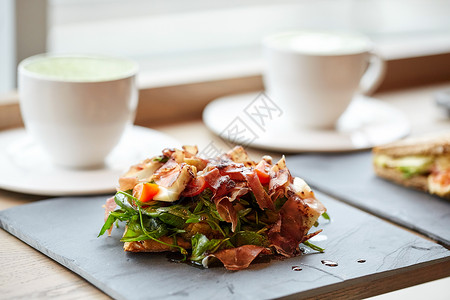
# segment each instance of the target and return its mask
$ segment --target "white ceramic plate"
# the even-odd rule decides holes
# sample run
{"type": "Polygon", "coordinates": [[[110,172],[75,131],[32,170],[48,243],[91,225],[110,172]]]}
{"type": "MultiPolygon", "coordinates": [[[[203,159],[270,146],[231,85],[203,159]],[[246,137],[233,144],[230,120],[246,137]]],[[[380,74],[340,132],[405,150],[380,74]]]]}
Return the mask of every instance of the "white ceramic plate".
{"type": "Polygon", "coordinates": [[[251,93],[223,97],[215,100],[207,105],[203,113],[203,120],[207,127],[226,141],[232,144],[241,144],[252,147],[275,151],[295,153],[296,152],[335,152],[367,149],[379,145],[394,141],[409,134],[410,130],[409,122],[403,113],[387,104],[372,98],[361,96],[355,97],[349,107],[339,120],[335,130],[323,130],[300,128],[296,128],[283,117],[283,111],[263,93],[251,93]]]}
{"type": "Polygon", "coordinates": [[[27,133],[23,128],[0,132],[0,188],[23,193],[51,196],[104,194],[114,192],[118,182],[118,178],[132,165],[146,158],[160,154],[162,149],[169,147],[180,147],[180,143],[174,139],[160,132],[142,127],[134,126],[127,129],[121,141],[106,159],[105,167],[100,169],[86,170],[66,169],[52,165],[49,158],[27,133]]]}

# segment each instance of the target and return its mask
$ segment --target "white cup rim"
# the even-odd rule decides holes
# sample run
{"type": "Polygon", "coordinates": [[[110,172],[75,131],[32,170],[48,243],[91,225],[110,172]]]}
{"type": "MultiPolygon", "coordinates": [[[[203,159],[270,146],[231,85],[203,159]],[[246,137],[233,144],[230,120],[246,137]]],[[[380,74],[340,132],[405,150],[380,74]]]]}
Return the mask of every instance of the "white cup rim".
{"type": "Polygon", "coordinates": [[[62,54],[44,53],[31,56],[21,61],[18,66],[18,73],[37,79],[56,82],[77,83],[88,83],[109,82],[126,79],[135,76],[139,71],[139,64],[134,60],[128,58],[117,56],[97,54],[86,54],[68,53],[62,54]],[[63,57],[74,58],[80,58],[103,59],[119,60],[131,63],[132,66],[129,71],[124,72],[112,77],[89,80],[79,79],[66,79],[48,75],[42,74],[35,72],[27,70],[25,66],[35,61],[45,58],[65,58],[63,57]]]}
{"type": "Polygon", "coordinates": [[[320,56],[324,57],[328,56],[331,57],[335,56],[352,55],[365,53],[370,52],[374,50],[374,42],[365,35],[358,32],[348,31],[326,30],[311,30],[306,29],[302,30],[296,30],[280,32],[273,34],[264,37],[262,41],[263,47],[281,52],[288,53],[292,53],[301,55],[320,56]],[[321,34],[334,35],[349,38],[355,38],[363,42],[365,45],[355,49],[342,50],[338,52],[324,52],[312,51],[297,49],[283,45],[280,45],[279,40],[286,37],[298,35],[304,35],[307,34],[321,34]]]}

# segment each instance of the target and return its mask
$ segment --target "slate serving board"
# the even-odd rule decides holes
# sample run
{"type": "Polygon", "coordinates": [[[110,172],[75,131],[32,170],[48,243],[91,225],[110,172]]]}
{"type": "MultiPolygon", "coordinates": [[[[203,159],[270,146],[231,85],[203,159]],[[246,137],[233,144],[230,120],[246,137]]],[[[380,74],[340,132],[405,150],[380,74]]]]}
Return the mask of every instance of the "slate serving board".
{"type": "Polygon", "coordinates": [[[199,269],[186,264],[169,262],[164,254],[136,253],[125,253],[119,240],[123,229],[114,229],[112,237],[96,237],[103,222],[103,204],[106,197],[86,198],[63,198],[42,201],[5,210],[0,212],[0,226],[30,245],[86,279],[112,297],[119,299],[182,299],[188,297],[194,299],[261,299],[285,297],[303,297],[317,295],[324,288],[330,291],[372,280],[409,272],[416,274],[418,267],[439,265],[450,260],[450,251],[439,245],[419,237],[361,211],[317,193],[317,195],[327,207],[332,218],[331,222],[322,221],[323,232],[313,242],[327,249],[325,253],[311,253],[294,258],[251,265],[248,269],[236,272],[228,271],[222,268],[199,269]],[[322,264],[320,260],[330,260],[338,263],[338,267],[329,267],[322,264]],[[291,266],[299,266],[303,271],[293,271],[291,266]],[[357,263],[358,259],[365,259],[366,263],[357,263]]]}
{"type": "Polygon", "coordinates": [[[287,159],[290,170],[295,175],[303,178],[313,187],[319,190],[364,210],[421,233],[450,247],[450,201],[426,193],[401,186],[377,177],[373,171],[371,152],[366,152],[343,154],[310,154],[291,156],[287,159]]]}

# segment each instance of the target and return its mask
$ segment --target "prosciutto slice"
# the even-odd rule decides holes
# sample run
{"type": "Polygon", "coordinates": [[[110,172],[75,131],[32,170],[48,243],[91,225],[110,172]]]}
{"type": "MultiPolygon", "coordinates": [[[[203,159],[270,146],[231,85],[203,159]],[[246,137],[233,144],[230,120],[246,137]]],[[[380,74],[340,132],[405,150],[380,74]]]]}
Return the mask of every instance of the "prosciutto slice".
{"type": "Polygon", "coordinates": [[[232,224],[232,231],[234,232],[236,228],[238,219],[236,210],[228,198],[229,197],[223,197],[215,201],[216,208],[218,213],[223,220],[232,224]]]}
{"type": "Polygon", "coordinates": [[[274,247],[279,254],[289,257],[296,256],[299,252],[299,243],[306,241],[305,237],[312,226],[323,212],[325,212],[324,207],[317,199],[313,198],[302,199],[294,193],[286,202],[281,209],[278,220],[270,230],[268,236],[272,246],[274,247]]]}
{"type": "Polygon", "coordinates": [[[274,209],[274,205],[271,199],[267,193],[264,189],[256,174],[257,173],[251,172],[253,173],[246,173],[245,176],[250,190],[252,191],[259,206],[263,210],[267,208],[272,210],[274,209]]]}
{"type": "Polygon", "coordinates": [[[218,251],[210,256],[218,258],[224,265],[226,269],[231,270],[241,270],[247,268],[250,264],[265,248],[260,246],[252,245],[246,245],[235,248],[232,248],[218,251]]]}

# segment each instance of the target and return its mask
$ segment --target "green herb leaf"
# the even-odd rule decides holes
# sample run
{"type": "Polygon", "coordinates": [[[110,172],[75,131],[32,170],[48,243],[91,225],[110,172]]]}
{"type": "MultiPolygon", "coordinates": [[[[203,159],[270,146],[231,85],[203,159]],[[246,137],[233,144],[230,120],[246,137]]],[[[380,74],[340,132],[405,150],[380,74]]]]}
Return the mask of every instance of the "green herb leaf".
{"type": "Polygon", "coordinates": [[[220,222],[220,221],[224,221],[218,212],[215,205],[211,202],[212,192],[211,190],[207,188],[198,196],[200,201],[202,202],[204,206],[207,211],[208,216],[215,219],[220,222]]]}
{"type": "Polygon", "coordinates": [[[194,214],[198,214],[202,209],[204,205],[202,201],[198,201],[198,202],[193,212],[194,214]]]}
{"type": "Polygon", "coordinates": [[[110,212],[110,213],[101,230],[98,236],[98,237],[104,234],[114,223],[115,222],[119,220],[121,221],[125,221],[129,220],[132,216],[137,214],[137,212],[131,207],[124,203],[128,200],[127,199],[126,195],[121,194],[117,192],[114,198],[114,199],[119,208],[114,211],[110,212]]]}
{"type": "Polygon", "coordinates": [[[326,220],[332,221],[331,220],[331,219],[327,212],[324,212],[322,215],[322,217],[326,220]]]}
{"type": "Polygon", "coordinates": [[[197,223],[201,221],[202,221],[202,216],[198,215],[194,215],[194,213],[190,218],[185,221],[186,224],[191,223],[197,223]]]}
{"type": "Polygon", "coordinates": [[[201,262],[208,254],[213,253],[218,249],[224,240],[216,239],[209,240],[205,235],[198,233],[191,237],[192,250],[191,261],[197,262],[201,262]]]}
{"type": "Polygon", "coordinates": [[[154,161],[164,163],[168,161],[169,159],[169,157],[161,155],[156,157],[152,160],[154,161]]]}
{"type": "Polygon", "coordinates": [[[156,217],[168,225],[175,227],[180,229],[184,227],[186,223],[196,223],[200,221],[202,216],[191,213],[188,206],[181,205],[177,204],[178,205],[173,205],[165,207],[150,207],[142,209],[142,212],[147,215],[152,217],[156,217]]]}
{"type": "Polygon", "coordinates": [[[135,198],[131,195],[125,192],[121,191],[118,192],[117,192],[114,198],[115,201],[118,206],[124,210],[128,211],[131,213],[137,213],[135,209],[130,205],[130,198],[138,199],[135,198]]]}
{"type": "Polygon", "coordinates": [[[172,226],[176,228],[182,229],[183,228],[185,224],[185,220],[182,218],[178,216],[174,215],[170,213],[162,213],[158,216],[159,220],[160,220],[166,224],[172,226]]]}
{"type": "Polygon", "coordinates": [[[249,214],[252,210],[252,208],[248,207],[250,208],[243,209],[238,212],[238,217],[244,217],[249,214]]]}
{"type": "Polygon", "coordinates": [[[186,259],[186,255],[189,253],[183,247],[173,244],[169,244],[162,241],[158,239],[153,237],[145,228],[143,221],[143,217],[142,213],[141,208],[142,207],[138,206],[141,228],[144,234],[151,239],[157,242],[170,247],[174,248],[178,248],[180,251],[185,257],[186,259]]]}
{"type": "Polygon", "coordinates": [[[239,203],[243,205],[244,206],[248,206],[251,204],[249,202],[241,198],[239,199],[239,203]]]}
{"type": "Polygon", "coordinates": [[[245,245],[252,245],[263,246],[263,247],[267,245],[267,238],[262,235],[252,231],[240,231],[235,233],[235,234],[230,240],[236,248],[237,247],[245,245]]]}
{"type": "Polygon", "coordinates": [[[121,241],[126,242],[153,239],[151,238],[157,239],[162,236],[166,235],[168,232],[168,228],[163,222],[156,218],[146,217],[148,216],[143,215],[142,225],[143,225],[146,232],[145,233],[141,226],[141,221],[139,217],[130,219],[130,220],[127,224],[126,230],[121,240],[121,241]],[[150,235],[151,237],[147,236],[150,235]]]}
{"type": "Polygon", "coordinates": [[[116,217],[110,214],[102,227],[100,232],[97,237],[99,237],[103,235],[107,230],[112,227],[114,223],[117,219],[116,217]]]}
{"type": "Polygon", "coordinates": [[[129,220],[132,216],[137,214],[137,212],[133,211],[125,211],[122,209],[117,209],[109,214],[115,217],[119,220],[121,221],[125,221],[129,220]]]}
{"type": "Polygon", "coordinates": [[[316,251],[318,251],[322,253],[323,253],[325,249],[313,244],[308,241],[304,241],[303,244],[308,247],[316,251]]]}

